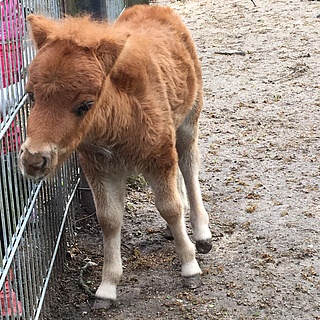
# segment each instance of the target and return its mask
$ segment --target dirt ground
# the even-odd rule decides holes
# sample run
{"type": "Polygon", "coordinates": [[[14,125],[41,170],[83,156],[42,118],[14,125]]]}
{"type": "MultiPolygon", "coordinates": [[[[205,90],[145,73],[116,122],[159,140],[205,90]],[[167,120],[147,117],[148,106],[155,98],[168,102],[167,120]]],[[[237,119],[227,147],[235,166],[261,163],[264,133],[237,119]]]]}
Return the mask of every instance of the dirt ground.
{"type": "Polygon", "coordinates": [[[320,203],[319,199],[320,153],[320,2],[304,0],[255,0],[256,6],[249,0],[202,0],[160,1],[177,10],[193,34],[203,65],[205,104],[200,126],[200,148],[202,156],[201,181],[205,205],[210,215],[212,229],[215,239],[211,253],[197,256],[204,273],[201,288],[186,291],[179,275],[180,266],[175,254],[172,242],[163,237],[164,224],[155,209],[151,191],[141,182],[135,182],[128,191],[122,249],[124,273],[119,289],[119,304],[109,311],[91,311],[92,300],[79,284],[80,270],[89,260],[97,264],[83,272],[83,280],[93,292],[99,284],[102,264],[102,242],[99,228],[93,213],[81,210],[78,215],[76,244],[72,248],[57,293],[60,298],[54,303],[51,319],[93,319],[234,319],[320,319],[320,203]]]}

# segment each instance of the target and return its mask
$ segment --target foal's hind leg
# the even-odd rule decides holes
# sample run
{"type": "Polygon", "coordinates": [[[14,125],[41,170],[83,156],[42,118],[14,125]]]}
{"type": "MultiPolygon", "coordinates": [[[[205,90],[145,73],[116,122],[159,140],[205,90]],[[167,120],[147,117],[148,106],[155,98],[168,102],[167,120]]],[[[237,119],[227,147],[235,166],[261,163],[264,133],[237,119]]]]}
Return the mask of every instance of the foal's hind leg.
{"type": "Polygon", "coordinates": [[[148,174],[146,176],[155,194],[155,203],[157,208],[162,216],[166,221],[171,231],[175,243],[176,251],[182,265],[181,275],[185,278],[185,286],[194,287],[198,285],[199,277],[201,270],[195,258],[195,249],[194,245],[189,238],[187,234],[184,217],[183,208],[183,204],[181,200],[177,186],[177,169],[173,168],[170,172],[166,170],[166,172],[162,174],[158,172],[152,175],[148,174]]]}
{"type": "Polygon", "coordinates": [[[184,178],[190,203],[190,217],[194,238],[198,252],[203,253],[208,253],[212,247],[211,239],[212,235],[209,228],[209,220],[208,215],[204,207],[201,194],[200,186],[198,178],[199,174],[199,165],[200,163],[197,142],[198,144],[198,121],[193,114],[194,110],[192,110],[177,131],[177,141],[176,145],[179,157],[179,166],[184,178]]]}
{"type": "MultiPolygon", "coordinates": [[[[181,201],[182,199],[183,207],[183,212],[185,213],[189,208],[186,189],[184,179],[181,173],[180,169],[178,170],[177,179],[177,185],[180,196],[181,201]]],[[[169,240],[172,240],[173,238],[171,231],[168,225],[167,226],[164,232],[164,237],[169,240]]]]}
{"type": "Polygon", "coordinates": [[[177,185],[181,200],[182,200],[184,212],[186,212],[189,208],[189,206],[188,201],[186,188],[183,176],[180,170],[181,169],[178,169],[177,180],[177,185]]]}

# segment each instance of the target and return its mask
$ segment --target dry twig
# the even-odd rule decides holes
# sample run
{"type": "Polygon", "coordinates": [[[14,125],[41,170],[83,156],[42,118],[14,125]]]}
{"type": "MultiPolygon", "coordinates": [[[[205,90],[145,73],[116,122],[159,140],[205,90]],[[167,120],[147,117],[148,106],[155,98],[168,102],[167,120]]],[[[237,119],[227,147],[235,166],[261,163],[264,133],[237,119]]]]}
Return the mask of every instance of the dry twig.
{"type": "Polygon", "coordinates": [[[243,51],[216,51],[213,53],[221,55],[237,55],[244,56],[247,54],[243,51]]]}
{"type": "Polygon", "coordinates": [[[79,281],[80,285],[88,296],[91,298],[95,298],[95,294],[91,291],[89,287],[85,282],[83,278],[83,272],[87,269],[93,266],[97,266],[96,265],[94,262],[90,261],[88,261],[85,266],[81,268],[80,273],[80,277],[79,281]]]}

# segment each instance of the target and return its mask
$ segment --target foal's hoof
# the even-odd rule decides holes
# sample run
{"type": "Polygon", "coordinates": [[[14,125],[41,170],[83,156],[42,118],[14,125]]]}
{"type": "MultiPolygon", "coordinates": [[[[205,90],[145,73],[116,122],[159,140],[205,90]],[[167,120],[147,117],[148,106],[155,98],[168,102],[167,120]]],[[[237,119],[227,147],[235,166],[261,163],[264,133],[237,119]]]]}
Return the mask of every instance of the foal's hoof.
{"type": "Polygon", "coordinates": [[[184,287],[188,288],[189,289],[195,289],[201,286],[202,285],[201,280],[201,276],[200,274],[196,274],[196,275],[185,277],[183,277],[183,283],[184,287]]]}
{"type": "Polygon", "coordinates": [[[212,239],[207,239],[209,240],[202,240],[196,241],[196,248],[198,252],[202,254],[206,254],[209,253],[212,248],[212,239]]]}
{"type": "Polygon", "coordinates": [[[108,299],[95,299],[95,301],[92,307],[93,310],[103,309],[108,310],[113,307],[116,306],[116,300],[108,299]]]}

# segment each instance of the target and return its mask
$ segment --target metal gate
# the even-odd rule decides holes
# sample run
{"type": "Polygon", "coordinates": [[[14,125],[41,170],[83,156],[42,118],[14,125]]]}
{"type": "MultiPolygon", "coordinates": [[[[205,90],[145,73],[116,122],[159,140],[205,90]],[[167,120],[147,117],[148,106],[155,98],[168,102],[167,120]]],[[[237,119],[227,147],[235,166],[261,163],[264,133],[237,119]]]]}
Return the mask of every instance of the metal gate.
{"type": "MultiPolygon", "coordinates": [[[[73,216],[76,209],[78,195],[77,190],[80,180],[80,171],[75,153],[51,180],[33,183],[23,178],[20,173],[17,166],[17,156],[20,144],[25,139],[26,131],[26,122],[29,112],[30,103],[24,89],[27,76],[27,68],[36,53],[27,35],[26,26],[26,16],[30,13],[41,14],[59,19],[68,6],[68,1],[58,0],[0,0],[0,55],[1,59],[0,70],[1,74],[0,89],[0,213],[0,296],[1,306],[0,315],[5,319],[47,319],[45,315],[51,298],[49,287],[54,285],[57,271],[63,266],[67,245],[72,241],[74,222],[73,216]]],[[[107,15],[111,21],[116,18],[125,7],[125,0],[105,1],[101,3],[101,14],[107,15]]]]}

